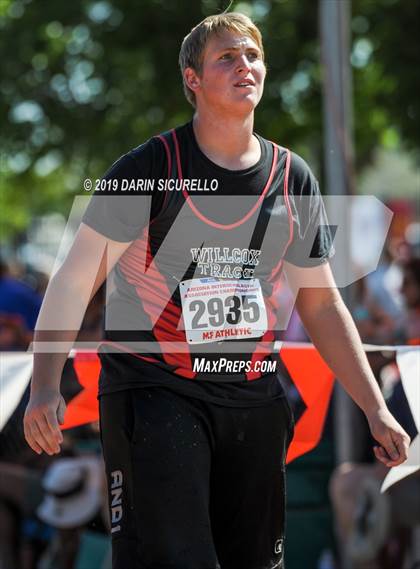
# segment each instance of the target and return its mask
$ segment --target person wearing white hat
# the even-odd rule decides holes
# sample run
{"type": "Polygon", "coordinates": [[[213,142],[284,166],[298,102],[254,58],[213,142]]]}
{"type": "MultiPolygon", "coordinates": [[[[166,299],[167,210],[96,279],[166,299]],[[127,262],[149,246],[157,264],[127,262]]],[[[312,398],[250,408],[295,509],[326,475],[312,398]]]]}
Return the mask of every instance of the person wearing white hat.
{"type": "Polygon", "coordinates": [[[72,458],[59,459],[50,466],[45,475],[42,484],[45,494],[44,499],[38,507],[36,513],[41,520],[55,528],[64,529],[80,527],[92,520],[98,512],[103,502],[102,469],[99,458],[93,457],[78,457],[72,458]]]}

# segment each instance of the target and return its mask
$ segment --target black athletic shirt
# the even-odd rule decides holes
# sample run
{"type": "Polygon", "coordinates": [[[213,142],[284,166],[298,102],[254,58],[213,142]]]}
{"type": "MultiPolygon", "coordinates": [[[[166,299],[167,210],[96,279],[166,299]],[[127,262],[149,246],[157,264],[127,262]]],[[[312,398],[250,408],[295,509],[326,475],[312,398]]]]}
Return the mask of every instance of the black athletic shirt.
{"type": "Polygon", "coordinates": [[[99,350],[102,366],[99,394],[137,387],[164,386],[194,397],[232,406],[258,405],[284,395],[278,374],[255,371],[255,362],[273,358],[269,345],[279,336],[276,330],[279,279],[283,260],[305,267],[319,265],[332,254],[331,238],[317,182],[306,163],[299,156],[256,135],[261,145],[261,157],[254,166],[240,171],[231,171],[216,165],[199,149],[191,122],[172,131],[155,137],[120,158],[105,175],[103,183],[90,201],[82,222],[114,241],[132,242],[113,269],[113,290],[107,301],[105,341],[99,350]],[[226,373],[214,368],[221,358],[226,362],[226,373]],[[166,348],[176,344],[185,348],[178,353],[166,348]],[[189,313],[190,322],[183,330],[184,315],[189,313]],[[233,343],[240,351],[229,350],[233,343]]]}

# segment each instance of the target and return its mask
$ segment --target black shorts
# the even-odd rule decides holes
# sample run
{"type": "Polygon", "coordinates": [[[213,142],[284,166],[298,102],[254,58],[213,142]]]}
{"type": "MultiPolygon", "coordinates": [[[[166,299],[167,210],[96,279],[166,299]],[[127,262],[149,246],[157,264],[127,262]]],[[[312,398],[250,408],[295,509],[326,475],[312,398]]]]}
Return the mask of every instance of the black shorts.
{"type": "Polygon", "coordinates": [[[293,431],[291,411],[286,398],[277,399],[263,407],[231,408],[188,397],[160,387],[152,387],[117,392],[100,397],[101,433],[108,483],[114,569],[271,569],[283,567],[285,507],[285,456],[293,431]]]}

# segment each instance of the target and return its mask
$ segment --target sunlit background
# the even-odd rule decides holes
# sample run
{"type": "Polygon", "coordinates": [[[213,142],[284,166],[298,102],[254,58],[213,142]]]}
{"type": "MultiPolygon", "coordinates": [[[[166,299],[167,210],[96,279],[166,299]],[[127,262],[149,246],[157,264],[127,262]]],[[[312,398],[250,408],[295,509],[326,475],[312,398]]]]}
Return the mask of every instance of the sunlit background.
{"type": "MultiPolygon", "coordinates": [[[[84,196],[83,179],[100,177],[118,157],[154,135],[191,119],[192,111],[184,96],[177,58],[182,39],[191,28],[207,15],[224,11],[229,2],[217,0],[116,0],[112,1],[0,0],[0,230],[1,258],[11,276],[36,289],[41,299],[49,278],[75,197],[84,196]]],[[[357,196],[374,195],[395,213],[386,244],[387,258],[372,278],[352,292],[352,310],[364,342],[400,344],[412,340],[395,315],[403,317],[402,262],[420,255],[419,197],[420,183],[420,83],[418,43],[420,1],[415,0],[323,0],[347,5],[350,14],[341,33],[349,38],[348,53],[342,61],[347,101],[345,121],[349,147],[346,189],[357,196]],[[381,315],[365,296],[365,287],[374,291],[378,278],[390,280],[381,315]]],[[[328,165],[335,150],[326,144],[326,118],[336,116],[334,97],[328,98],[327,70],[322,48],[328,29],[321,34],[319,2],[311,0],[260,0],[232,3],[231,9],[250,15],[263,33],[268,71],[264,96],[256,112],[256,131],[302,155],[314,170],[324,194],[335,194],[334,183],[328,182],[328,165]]],[[[315,450],[289,465],[287,569],[342,569],[338,561],[342,547],[327,486],[340,456],[364,462],[370,449],[366,426],[352,435],[358,452],[345,452],[337,443],[337,420],[329,415],[323,439],[315,450]]],[[[359,268],[369,263],[385,223],[380,210],[353,206],[352,263],[359,268]]],[[[20,414],[0,436],[0,476],[5,462],[12,459],[26,466],[34,459],[15,458],[24,452],[22,442],[10,443],[20,426],[20,414]]],[[[382,386],[390,385],[399,373],[383,353],[371,360],[382,386]]],[[[29,569],[39,566],[27,559],[23,565],[2,564],[2,549],[12,542],[6,537],[0,541],[0,569],[29,569]]],[[[93,544],[90,554],[77,558],[76,569],[99,569],[93,562],[93,544]]],[[[101,306],[98,302],[88,330],[99,330],[101,306]]],[[[307,340],[298,324],[288,332],[288,340],[307,340]]],[[[34,539],[27,526],[21,525],[18,533],[25,543],[34,539]]],[[[408,565],[387,564],[390,557],[375,569],[405,569],[408,565]]],[[[0,490],[0,530],[9,528],[3,509],[0,490]]],[[[39,530],[46,548],[55,534],[39,530]]],[[[76,434],[73,441],[81,447],[88,436],[76,434]]],[[[102,531],[103,541],[98,550],[105,552],[110,545],[102,531]]],[[[418,328],[420,306],[410,316],[418,328]]],[[[11,471],[10,480],[15,484],[22,472],[11,471]]],[[[26,349],[25,339],[12,349],[26,349]]],[[[92,436],[99,446],[96,430],[92,436]]],[[[59,565],[42,566],[59,569],[59,565]]],[[[368,567],[354,564],[347,567],[368,567]]]]}

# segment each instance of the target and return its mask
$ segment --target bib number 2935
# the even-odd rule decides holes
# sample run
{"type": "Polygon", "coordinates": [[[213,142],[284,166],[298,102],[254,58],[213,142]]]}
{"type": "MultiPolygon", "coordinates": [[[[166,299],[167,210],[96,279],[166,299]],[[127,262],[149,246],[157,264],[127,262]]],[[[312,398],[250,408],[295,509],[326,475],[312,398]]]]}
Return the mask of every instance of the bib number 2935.
{"type": "Polygon", "coordinates": [[[215,279],[193,279],[180,283],[180,289],[184,322],[187,341],[191,343],[197,343],[212,342],[226,339],[259,337],[267,330],[267,317],[259,279],[219,281],[215,279]]]}

